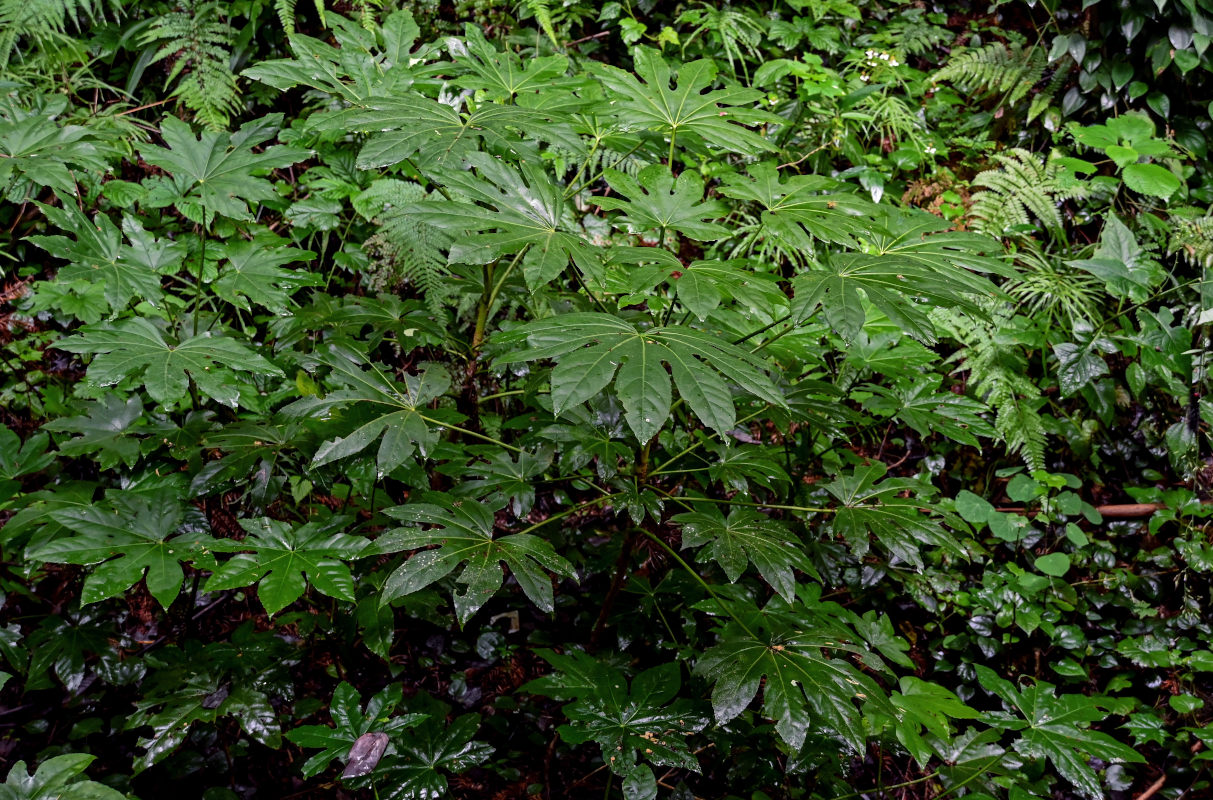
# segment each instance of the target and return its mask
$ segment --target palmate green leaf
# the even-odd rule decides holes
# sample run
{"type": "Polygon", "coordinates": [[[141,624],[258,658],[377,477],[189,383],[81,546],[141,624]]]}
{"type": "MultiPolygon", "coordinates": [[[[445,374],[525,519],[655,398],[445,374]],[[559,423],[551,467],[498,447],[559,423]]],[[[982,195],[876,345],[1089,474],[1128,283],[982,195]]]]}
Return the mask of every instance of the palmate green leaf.
{"type": "Polygon", "coordinates": [[[220,275],[213,285],[215,294],[238,308],[248,311],[255,304],[277,314],[285,314],[289,311],[291,295],[301,287],[322,285],[323,281],[317,274],[304,270],[284,269],[282,265],[314,258],[315,252],[286,246],[286,240],[273,235],[263,235],[250,240],[242,240],[226,243],[223,249],[224,260],[220,268],[220,275]]]}
{"type": "Polygon", "coordinates": [[[174,492],[165,489],[149,495],[114,490],[107,493],[105,502],[79,509],[57,509],[50,512],[51,519],[76,534],[51,540],[27,553],[28,558],[57,563],[96,565],[84,581],[80,603],[88,604],[119,595],[144,578],[149,592],[165,610],[178,596],[183,579],[182,562],[212,563],[206,551],[216,545],[216,540],[203,533],[204,526],[194,517],[187,518],[185,507],[174,492]]]}
{"type": "Polygon", "coordinates": [[[485,153],[468,153],[466,160],[477,170],[478,177],[467,171],[441,173],[439,180],[471,202],[431,201],[418,202],[400,211],[448,232],[456,239],[449,256],[450,263],[483,264],[530,248],[522,267],[528,286],[534,290],[556,279],[572,260],[585,274],[594,275],[600,270],[594,250],[584,239],[559,186],[539,167],[528,161],[520,163],[521,172],[485,153]]]}
{"type": "Polygon", "coordinates": [[[124,401],[116,394],[108,393],[98,400],[86,402],[86,412],[79,415],[54,419],[44,425],[43,430],[75,433],[80,435],[59,443],[59,452],[68,456],[92,455],[102,469],[111,469],[120,464],[133,467],[141,455],[140,439],[127,433],[144,414],[143,402],[139,396],[133,394],[124,401]]]}
{"type": "Polygon", "coordinates": [[[823,487],[842,504],[834,511],[833,530],[844,538],[855,556],[863,556],[869,551],[871,537],[875,537],[894,557],[919,569],[923,568],[922,545],[937,547],[955,556],[964,557],[966,552],[957,540],[937,522],[922,513],[923,502],[899,497],[905,491],[915,492],[920,488],[915,481],[902,479],[881,480],[888,470],[884,463],[876,462],[839,477],[823,487]]]}
{"type": "Polygon", "coordinates": [[[43,213],[61,232],[73,234],[74,240],[62,235],[29,236],[30,241],[53,256],[67,261],[56,276],[60,282],[80,281],[89,284],[101,284],[107,306],[113,314],[123,310],[134,300],[146,301],[155,307],[163,297],[161,277],[176,272],[183,262],[186,249],[181,243],[157,237],[147,232],[139,221],[129,216],[123,216],[121,232],[105,214],[97,214],[91,221],[73,205],[58,207],[36,203],[43,213]],[[129,243],[122,242],[124,233],[129,243]]]}
{"type": "Polygon", "coordinates": [[[347,759],[354,743],[363,735],[372,732],[385,733],[391,738],[428,717],[424,714],[392,714],[403,699],[401,684],[391,684],[369,699],[364,710],[361,706],[358,690],[343,680],[334,691],[329,707],[334,726],[318,725],[302,726],[287,733],[286,738],[303,748],[322,750],[305,761],[302,770],[303,778],[310,778],[324,770],[335,759],[347,759]]]}
{"type": "Polygon", "coordinates": [[[463,624],[501,588],[504,578],[501,563],[506,564],[528,598],[543,611],[550,612],[555,608],[552,582],[545,570],[566,578],[577,578],[572,564],[556,552],[547,540],[525,533],[494,537],[494,513],[501,505],[490,505],[470,499],[459,499],[443,493],[428,493],[424,502],[384,509],[390,517],[410,524],[435,526],[427,530],[397,528],[377,540],[374,549],[380,553],[419,550],[387,578],[381,597],[382,604],[419,590],[445,577],[466,562],[455,583],[466,586],[464,593],[454,592],[453,600],[459,622],[463,624]]]}
{"type": "Polygon", "coordinates": [[[751,155],[777,148],[760,135],[743,126],[751,124],[782,121],[777,117],[748,107],[764,96],[758,90],[736,87],[706,91],[715,81],[718,70],[712,61],[704,59],[680,65],[677,70],[677,85],[670,85],[674,76],[669,66],[658,51],[647,47],[637,47],[634,52],[636,76],[612,66],[592,61],[587,67],[614,95],[612,107],[620,124],[630,130],[656,131],[671,141],[671,145],[690,146],[703,143],[735,153],[751,155]]]}
{"type": "Polygon", "coordinates": [[[940,741],[949,741],[952,735],[951,719],[977,719],[979,713],[963,703],[954,693],[943,687],[912,676],[903,676],[898,683],[900,691],[890,694],[890,702],[897,710],[896,722],[893,726],[895,734],[919,764],[924,767],[935,753],[923,734],[931,736],[940,741]]]}
{"type": "Polygon", "coordinates": [[[786,305],[787,298],[779,287],[777,275],[755,270],[752,262],[740,258],[725,260],[700,260],[685,264],[670,252],[652,247],[614,246],[608,252],[606,283],[609,291],[639,295],[645,294],[664,281],[673,289],[680,303],[702,322],[726,300],[733,300],[746,311],[772,315],[772,309],[786,305]]]}
{"type": "MultiPolygon", "coordinates": [[[[405,463],[416,451],[425,457],[438,439],[437,426],[450,418],[426,407],[450,388],[450,377],[442,366],[431,364],[422,364],[416,375],[403,375],[403,384],[392,380],[379,366],[371,363],[369,371],[361,369],[359,355],[333,347],[314,356],[316,363],[332,368],[329,380],[350,388],[333,390],[323,397],[305,397],[282,410],[288,418],[315,417],[328,421],[334,410],[350,408],[356,427],[346,435],[325,441],[313,456],[312,466],[319,466],[357,454],[378,441],[376,460],[378,472],[383,476],[405,463]],[[365,416],[356,416],[361,409],[365,416]]],[[[325,426],[331,430],[331,422],[325,426]]]]}
{"type": "Polygon", "coordinates": [[[484,762],[493,751],[492,746],[474,739],[480,725],[480,717],[474,714],[466,714],[458,717],[448,726],[442,723],[443,712],[430,714],[410,735],[397,737],[397,755],[386,757],[365,781],[374,783],[379,800],[436,800],[447,794],[448,782],[444,773],[459,774],[484,762]]]}
{"type": "Polygon", "coordinates": [[[601,208],[626,212],[616,222],[617,226],[636,234],[657,232],[660,238],[675,230],[695,240],[712,241],[729,236],[729,229],[712,221],[725,215],[727,210],[723,203],[713,200],[703,201],[703,181],[692,171],[686,170],[675,179],[663,165],[653,165],[642,169],[635,179],[615,169],[604,170],[604,176],[613,190],[628,199],[609,197],[597,197],[592,201],[601,208]]]}
{"type": "Polygon", "coordinates": [[[225,405],[235,407],[240,400],[241,386],[237,371],[266,376],[284,376],[280,369],[236,340],[205,331],[172,345],[147,318],[135,318],[112,324],[105,323],[86,327],[77,335],[58,341],[54,347],[74,353],[97,354],[90,364],[87,373],[89,380],[97,386],[111,386],[132,378],[145,387],[152,399],[163,405],[170,405],[186,398],[191,380],[203,394],[225,405]]]}
{"type": "Polygon", "coordinates": [[[374,33],[338,14],[327,15],[332,33],[339,46],[335,47],[322,40],[296,33],[289,37],[294,59],[274,59],[262,61],[245,70],[242,75],[283,91],[302,85],[314,88],[356,105],[374,96],[388,97],[413,85],[414,77],[410,62],[413,57],[424,58],[424,49],[416,53],[410,52],[420,31],[410,11],[401,9],[388,15],[379,30],[383,40],[381,47],[374,33]]]}
{"type": "Polygon", "coordinates": [[[312,522],[296,527],[289,523],[262,517],[238,521],[249,535],[243,540],[219,539],[211,545],[215,551],[239,553],[218,566],[205,585],[206,591],[217,591],[248,586],[258,582],[258,596],[269,615],[275,614],[302,596],[308,584],[327,596],[351,602],[355,601],[354,584],[347,561],[360,558],[368,548],[369,539],[337,532],[351,522],[350,517],[335,517],[323,523],[312,522]]]}
{"type": "Polygon", "coordinates": [[[282,114],[273,114],[245,123],[234,133],[204,131],[196,138],[190,125],[173,117],[165,117],[160,132],[167,148],[148,145],[140,149],[140,156],[150,164],[167,170],[172,176],[167,183],[155,184],[147,201],[153,208],[173,204],[192,221],[206,224],[216,214],[238,220],[252,221],[253,217],[249,207],[277,199],[272,184],[261,175],[273,169],[287,167],[309,156],[309,150],[285,145],[273,145],[256,152],[252,150],[272,138],[282,125],[282,114]]]}
{"type": "Polygon", "coordinates": [[[1019,738],[1012,744],[1018,752],[1030,758],[1045,758],[1087,798],[1102,798],[1104,794],[1100,781],[1089,765],[1088,758],[1093,757],[1108,762],[1144,763],[1145,759],[1133,749],[1104,733],[1090,729],[1090,724],[1104,721],[1108,715],[1100,699],[1072,693],[1057,696],[1054,685],[1042,681],[1021,689],[998,676],[993,670],[979,664],[976,668],[980,683],[1015,710],[1016,714],[985,714],[985,720],[993,726],[1019,732],[1019,738]]]}
{"type": "Polygon", "coordinates": [[[465,24],[463,44],[465,52],[456,55],[456,63],[468,69],[470,73],[455,80],[456,85],[484,93],[495,101],[511,101],[520,95],[535,93],[549,88],[566,75],[569,59],[564,55],[532,57],[524,60],[509,50],[499,51],[488,42],[478,26],[465,24]]]}
{"type": "Polygon", "coordinates": [[[863,404],[866,410],[900,420],[924,437],[937,433],[961,443],[976,447],[980,446],[977,436],[993,438],[998,434],[982,415],[990,411],[986,405],[978,401],[940,388],[943,376],[921,377],[913,383],[900,383],[891,388],[872,384],[873,397],[863,404]]]}
{"type": "Polygon", "coordinates": [[[795,592],[795,569],[819,579],[816,570],[803,551],[803,546],[784,525],[752,509],[736,508],[726,518],[715,509],[705,512],[693,512],[676,515],[669,520],[682,526],[682,549],[702,547],[697,556],[698,561],[714,560],[722,568],[730,581],[736,583],[749,563],[753,565],[766,581],[785,599],[792,602],[795,592]]]}
{"type": "Polygon", "coordinates": [[[1010,274],[1002,261],[982,254],[999,250],[995,241],[975,234],[947,231],[948,223],[928,213],[889,211],[876,221],[881,226],[866,236],[863,251],[832,255],[821,269],[813,269],[794,280],[793,312],[797,320],[804,321],[820,306],[828,323],[848,340],[856,339],[864,325],[865,309],[860,293],[895,324],[919,340],[932,343],[936,335],[925,306],[957,308],[978,316],[983,312],[979,300],[1002,295],[990,281],[974,272],[1010,274]]]}
{"type": "Polygon", "coordinates": [[[553,406],[557,414],[599,395],[613,380],[628,423],[639,440],[647,443],[668,420],[672,403],[671,375],[681,397],[702,422],[722,434],[733,428],[736,420],[733,393],[726,380],[769,403],[783,406],[782,395],[764,371],[764,363],[746,352],[713,335],[684,326],[671,326],[641,329],[617,317],[600,313],[569,313],[527,324],[495,338],[502,345],[526,342],[530,348],[514,351],[496,359],[502,364],[551,358],[557,362],[551,376],[553,406]]]}
{"type": "MultiPolygon", "coordinates": [[[[865,655],[859,636],[840,620],[844,612],[834,604],[816,601],[816,593],[800,592],[801,602],[787,604],[777,598],[763,611],[736,602],[731,606],[746,628],[731,620],[718,631],[719,643],[705,652],[696,664],[695,671],[713,684],[712,703],[717,724],[726,724],[748,708],[761,686],[763,690],[762,716],[775,720],[775,730],[784,742],[799,750],[810,731],[836,736],[858,753],[864,748],[868,731],[860,706],[870,707],[884,716],[895,713],[884,692],[869,675],[843,656],[847,653],[865,655]]],[[[865,663],[875,658],[867,653],[865,663]]]]}
{"type": "Polygon", "coordinates": [[[439,470],[460,478],[461,482],[451,491],[454,496],[466,498],[483,498],[485,502],[498,506],[508,504],[511,512],[520,519],[529,514],[535,502],[535,483],[551,467],[553,452],[550,448],[535,453],[523,452],[518,454],[516,458],[505,452],[494,452],[484,455],[486,461],[477,461],[469,465],[439,470]]]}
{"type": "Polygon", "coordinates": [[[677,663],[668,663],[646,670],[635,677],[630,685],[618,669],[577,650],[562,654],[540,649],[537,653],[558,671],[525,684],[523,690],[564,700],[576,700],[561,709],[571,723],[560,727],[561,738],[574,746],[592,740],[601,747],[603,756],[612,771],[624,777],[625,797],[650,800],[656,796],[656,782],[650,765],[699,772],[698,761],[688,748],[685,737],[702,729],[708,722],[688,700],[676,699],[681,685],[681,666],[677,663]]]}
{"type": "Polygon", "coordinates": [[[63,197],[76,197],[78,183],[70,166],[101,172],[108,168],[106,159],[91,131],[82,126],[58,124],[47,111],[25,113],[5,108],[0,123],[0,196],[14,202],[23,202],[31,195],[30,184],[49,187],[63,197]]]}
{"type": "Polygon", "coordinates": [[[848,190],[847,184],[821,175],[794,175],[783,181],[772,161],[747,166],[747,178],[734,174],[726,175],[719,190],[724,196],[755,202],[763,208],[761,219],[765,233],[777,239],[786,250],[812,253],[814,240],[852,246],[875,226],[873,215],[878,208],[863,197],[848,190]]]}

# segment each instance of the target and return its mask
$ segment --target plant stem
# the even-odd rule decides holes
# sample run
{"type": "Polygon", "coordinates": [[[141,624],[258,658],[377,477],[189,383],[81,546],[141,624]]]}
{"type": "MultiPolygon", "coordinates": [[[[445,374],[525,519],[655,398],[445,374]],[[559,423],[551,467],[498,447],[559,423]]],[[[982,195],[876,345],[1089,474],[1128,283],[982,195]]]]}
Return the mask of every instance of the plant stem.
{"type": "Polygon", "coordinates": [[[644,534],[657,544],[700,584],[716,602],[725,614],[731,618],[750,636],[755,639],[759,638],[724,602],[714,590],[699,574],[696,570],[665,542],[661,538],[647,530],[642,529],[644,534]]]}

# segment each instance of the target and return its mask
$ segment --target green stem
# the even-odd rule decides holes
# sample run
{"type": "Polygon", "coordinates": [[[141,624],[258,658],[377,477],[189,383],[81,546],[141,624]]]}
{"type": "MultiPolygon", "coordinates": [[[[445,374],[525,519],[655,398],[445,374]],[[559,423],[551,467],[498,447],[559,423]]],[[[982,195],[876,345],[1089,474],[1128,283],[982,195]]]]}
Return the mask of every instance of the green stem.
{"type": "Polygon", "coordinates": [[[533,524],[516,533],[526,534],[550,523],[567,517],[600,503],[617,497],[619,494],[612,494],[602,495],[594,499],[578,503],[565,510],[552,515],[541,521],[533,524]]]}
{"type": "Polygon", "coordinates": [[[658,536],[647,530],[641,529],[644,534],[664,550],[707,591],[724,613],[735,621],[749,636],[755,639],[759,638],[724,602],[723,600],[705,580],[683,558],[658,536]]]}
{"type": "MultiPolygon", "coordinates": [[[[707,439],[700,439],[688,446],[678,453],[667,459],[647,476],[651,478],[663,474],[667,474],[671,471],[666,468],[678,459],[697,449],[706,443],[707,439]]],[[[768,406],[763,407],[737,420],[736,424],[740,425],[764,412],[768,406]]]]}
{"type": "Polygon", "coordinates": [[[192,335],[197,335],[198,331],[198,315],[200,312],[203,294],[203,281],[205,266],[205,258],[207,238],[205,225],[199,225],[199,232],[200,247],[199,258],[199,263],[192,318],[192,335]]]}
{"type": "Polygon", "coordinates": [[[431,418],[423,414],[418,414],[419,418],[436,426],[443,427],[458,433],[476,438],[503,448],[515,453],[524,453],[522,449],[481,433],[446,422],[431,418]]]}
{"type": "Polygon", "coordinates": [[[807,512],[824,513],[836,513],[838,509],[826,507],[809,507],[769,503],[762,503],[719,498],[697,497],[683,498],[677,497],[670,493],[656,487],[652,487],[670,499],[679,500],[686,500],[690,502],[706,502],[725,505],[807,512]]]}
{"type": "Polygon", "coordinates": [[[515,256],[493,286],[488,296],[486,306],[486,313],[490,311],[496,300],[505,282],[529,248],[530,244],[526,244],[515,256]]]}

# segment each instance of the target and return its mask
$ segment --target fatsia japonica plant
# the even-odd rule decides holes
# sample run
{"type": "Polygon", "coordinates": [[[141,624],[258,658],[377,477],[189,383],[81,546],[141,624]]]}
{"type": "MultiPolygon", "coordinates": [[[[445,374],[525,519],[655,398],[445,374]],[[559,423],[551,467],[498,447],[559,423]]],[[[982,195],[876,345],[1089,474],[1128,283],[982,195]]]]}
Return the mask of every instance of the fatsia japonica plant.
{"type": "MultiPolygon", "coordinates": [[[[944,682],[886,607],[847,597],[843,583],[918,586],[951,570],[979,575],[988,553],[979,532],[999,511],[903,465],[888,431],[913,431],[897,447],[998,448],[1008,436],[991,422],[990,396],[953,379],[937,341],[997,321],[1016,273],[999,242],[917,209],[880,203],[839,176],[780,162],[781,144],[800,121],[716,62],[638,45],[616,66],[553,47],[552,14],[540,3],[543,37],[526,58],[474,26],[430,41],[406,9],[367,26],[328,9],[323,37],[294,32],[284,53],[244,68],[239,80],[295,110],[207,128],[169,116],[122,153],[45,114],[50,166],[17,167],[9,197],[44,215],[25,255],[55,260],[57,276],[31,285],[24,309],[55,321],[46,353],[67,361],[73,381],[42,393],[46,433],[0,442],[0,545],[27,576],[72,572],[79,591],[34,633],[0,629],[0,656],[30,686],[138,688],[125,733],[137,737],[131,770],[189,770],[189,744],[238,728],[237,759],[254,748],[302,748],[294,772],[393,799],[468,796],[491,764],[519,795],[583,791],[590,780],[628,798],[712,796],[712,779],[785,797],[849,797],[848,770],[874,748],[896,754],[942,795],[1031,797],[1038,790],[1101,797],[1107,772],[1142,758],[1103,723],[1124,705],[966,663],[961,681],[944,682]],[[531,742],[523,727],[547,741],[546,774],[522,773],[511,761],[531,742]],[[202,632],[236,605],[257,619],[209,642],[202,632]],[[590,775],[561,779],[551,762],[577,751],[590,775]],[[319,681],[299,682],[304,649],[323,653],[319,681]],[[19,494],[22,477],[51,470],[43,487],[19,494]],[[124,633],[98,610],[123,606],[124,633]],[[30,660],[20,639],[42,643],[30,660]]],[[[49,760],[29,779],[20,763],[3,793],[33,797],[52,783],[84,798],[86,783],[67,782],[85,762],[49,760]]],[[[1056,561],[1037,561],[1021,587],[1064,596],[1056,561]]]]}

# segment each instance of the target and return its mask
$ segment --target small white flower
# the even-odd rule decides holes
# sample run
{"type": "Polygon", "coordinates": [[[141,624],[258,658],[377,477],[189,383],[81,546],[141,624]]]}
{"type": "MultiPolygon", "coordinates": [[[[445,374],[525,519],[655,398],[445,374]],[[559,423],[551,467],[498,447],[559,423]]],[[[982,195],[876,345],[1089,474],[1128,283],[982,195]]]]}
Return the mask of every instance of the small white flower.
{"type": "Polygon", "coordinates": [[[883,60],[888,61],[890,57],[888,53],[881,53],[879,57],[883,60]]]}
{"type": "Polygon", "coordinates": [[[890,66],[895,67],[899,66],[899,62],[895,59],[890,60],[890,66]]]}
{"type": "Polygon", "coordinates": [[[937,150],[934,146],[930,145],[925,147],[924,152],[929,155],[936,154],[937,150]]]}
{"type": "Polygon", "coordinates": [[[860,78],[862,82],[867,82],[871,79],[869,75],[865,73],[866,74],[861,74],[860,78]]]}

